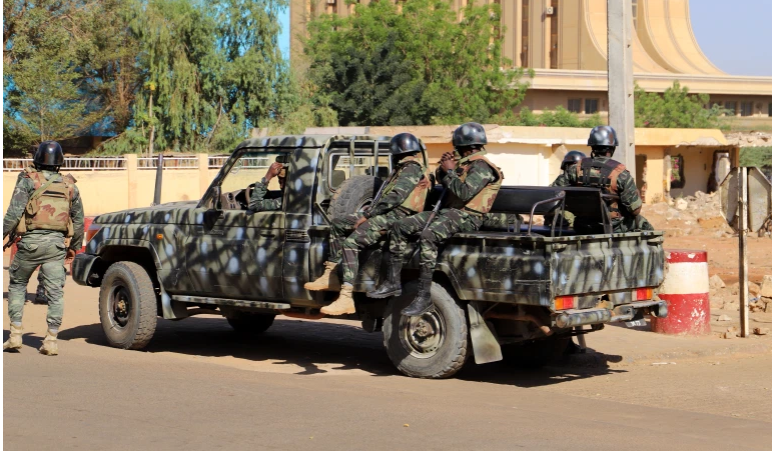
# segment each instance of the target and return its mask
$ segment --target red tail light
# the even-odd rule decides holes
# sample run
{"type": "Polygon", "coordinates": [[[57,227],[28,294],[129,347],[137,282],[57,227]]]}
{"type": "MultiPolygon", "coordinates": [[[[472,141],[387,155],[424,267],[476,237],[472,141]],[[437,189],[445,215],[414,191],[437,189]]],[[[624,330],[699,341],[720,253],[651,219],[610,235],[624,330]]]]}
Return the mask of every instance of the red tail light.
{"type": "Polygon", "coordinates": [[[640,288],[636,289],[636,301],[648,300],[652,299],[653,295],[653,289],[651,288],[640,288]]]}
{"type": "Polygon", "coordinates": [[[570,309],[574,308],[576,303],[574,296],[561,296],[554,299],[555,310],[561,310],[570,309]]]}

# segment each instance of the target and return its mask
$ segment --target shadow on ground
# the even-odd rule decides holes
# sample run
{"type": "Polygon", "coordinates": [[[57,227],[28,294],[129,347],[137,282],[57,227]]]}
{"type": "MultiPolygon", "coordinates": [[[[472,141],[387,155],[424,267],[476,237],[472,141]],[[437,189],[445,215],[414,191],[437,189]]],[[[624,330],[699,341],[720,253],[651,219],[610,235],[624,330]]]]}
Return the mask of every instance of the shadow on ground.
{"type": "MultiPolygon", "coordinates": [[[[357,370],[373,376],[388,376],[400,374],[389,359],[382,344],[382,333],[367,333],[357,325],[283,319],[276,321],[268,331],[258,338],[250,340],[238,336],[222,318],[197,317],[178,322],[159,319],[156,332],[151,342],[143,351],[153,353],[168,353],[204,357],[231,357],[249,362],[263,362],[267,365],[293,365],[301,368],[296,375],[309,375],[357,370]]],[[[566,355],[553,364],[537,370],[520,368],[509,362],[499,362],[477,366],[472,355],[457,378],[461,380],[527,387],[538,387],[614,373],[623,372],[609,368],[609,363],[622,361],[622,357],[601,353],[589,348],[585,354],[566,355]]],[[[59,335],[60,340],[83,340],[92,345],[109,346],[99,323],[62,330],[59,335]]],[[[41,337],[25,337],[25,345],[40,345],[41,337]]],[[[9,335],[5,330],[4,339],[9,335]]]]}

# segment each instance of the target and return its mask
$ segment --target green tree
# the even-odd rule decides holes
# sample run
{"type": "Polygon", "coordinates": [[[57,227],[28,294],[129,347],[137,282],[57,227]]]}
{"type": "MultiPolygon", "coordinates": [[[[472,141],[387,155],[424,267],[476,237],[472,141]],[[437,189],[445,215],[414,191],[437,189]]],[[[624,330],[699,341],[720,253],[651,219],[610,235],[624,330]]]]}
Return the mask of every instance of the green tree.
{"type": "Polygon", "coordinates": [[[526,126],[572,127],[591,128],[605,123],[598,113],[584,119],[579,118],[578,114],[570,112],[561,106],[556,106],[555,110],[547,110],[540,114],[535,114],[527,107],[521,108],[520,112],[508,118],[504,118],[496,123],[503,125],[526,126]]]}
{"type": "Polygon", "coordinates": [[[740,166],[754,166],[766,169],[767,170],[772,170],[772,147],[746,147],[740,149],[740,166]]]}
{"type": "Polygon", "coordinates": [[[528,84],[520,81],[524,74],[522,69],[501,70],[512,65],[501,53],[500,9],[498,5],[477,5],[472,1],[460,11],[461,21],[445,0],[408,0],[401,3],[401,13],[393,2],[371,2],[367,5],[357,5],[354,14],[344,18],[333,15],[322,15],[309,23],[309,37],[304,48],[309,62],[309,79],[318,87],[313,97],[317,105],[326,104],[336,112],[341,125],[411,125],[460,123],[469,120],[482,122],[511,113],[524,97],[528,84]]]}
{"type": "Polygon", "coordinates": [[[723,109],[717,105],[709,106],[709,96],[705,94],[690,94],[687,87],[682,87],[676,80],[671,88],[667,88],[663,94],[653,93],[648,93],[636,85],[635,90],[635,127],[660,128],[716,128],[718,124],[718,117],[723,113],[723,109]]]}
{"type": "Polygon", "coordinates": [[[286,4],[286,0],[148,0],[133,0],[128,22],[130,31],[139,44],[139,65],[142,70],[142,83],[133,106],[131,126],[122,136],[105,145],[107,152],[143,151],[152,138],[155,148],[190,151],[231,149],[234,144],[247,136],[251,128],[272,125],[297,104],[296,94],[292,92],[286,63],[282,56],[277,42],[280,29],[278,13],[286,4]]]}

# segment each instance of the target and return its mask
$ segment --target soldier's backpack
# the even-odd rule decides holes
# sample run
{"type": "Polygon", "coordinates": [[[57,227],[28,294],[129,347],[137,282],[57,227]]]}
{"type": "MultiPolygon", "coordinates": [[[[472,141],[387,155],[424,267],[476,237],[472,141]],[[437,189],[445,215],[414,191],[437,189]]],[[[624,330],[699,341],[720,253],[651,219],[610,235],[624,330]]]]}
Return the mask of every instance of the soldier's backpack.
{"type": "Polygon", "coordinates": [[[21,234],[34,230],[50,230],[64,232],[67,238],[73,236],[73,225],[70,215],[72,199],[74,192],[74,179],[56,174],[50,180],[46,180],[43,174],[30,167],[25,170],[25,176],[33,181],[35,190],[30,197],[16,232],[21,234]]]}

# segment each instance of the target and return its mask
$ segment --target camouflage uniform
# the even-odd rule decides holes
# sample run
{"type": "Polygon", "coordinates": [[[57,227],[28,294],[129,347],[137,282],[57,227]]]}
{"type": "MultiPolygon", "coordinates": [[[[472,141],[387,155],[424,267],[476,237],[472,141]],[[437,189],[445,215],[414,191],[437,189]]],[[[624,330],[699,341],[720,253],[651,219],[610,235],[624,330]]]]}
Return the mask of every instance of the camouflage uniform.
{"type": "MultiPolygon", "coordinates": [[[[632,176],[623,165],[605,156],[584,159],[580,164],[571,166],[553,182],[552,186],[596,186],[592,184],[584,184],[584,166],[588,166],[593,161],[597,164],[607,165],[611,162],[609,167],[616,165],[610,173],[607,186],[603,188],[604,192],[618,195],[620,200],[606,200],[612,216],[611,220],[614,233],[620,233],[644,230],[654,230],[650,223],[642,216],[633,213],[642,207],[642,201],[632,176]]],[[[595,228],[598,224],[586,224],[583,218],[578,218],[574,221],[578,227],[586,227],[595,228]]],[[[602,178],[601,173],[596,167],[591,167],[589,177],[595,179],[602,178]]]]}
{"type": "Polygon", "coordinates": [[[251,195],[248,207],[248,210],[252,212],[271,211],[278,211],[282,209],[282,201],[283,193],[279,193],[277,197],[276,193],[268,190],[265,178],[264,178],[259,182],[255,183],[254,189],[251,195]]]}
{"type": "MultiPolygon", "coordinates": [[[[11,323],[21,323],[28,281],[36,268],[40,266],[43,285],[49,301],[47,320],[49,329],[57,331],[61,324],[63,312],[63,289],[66,272],[64,261],[66,254],[65,238],[66,232],[56,230],[34,229],[24,233],[18,244],[18,251],[9,269],[8,309],[11,323]]],[[[25,171],[19,176],[10,205],[3,222],[3,233],[5,237],[18,227],[30,197],[35,191],[34,182],[25,171]]],[[[83,207],[77,187],[73,183],[70,212],[73,234],[69,248],[77,252],[81,248],[84,234],[84,218],[83,207]]],[[[62,179],[62,174],[44,170],[39,172],[48,181],[53,177],[62,179]]],[[[37,214],[42,214],[47,211],[42,209],[37,214]]],[[[33,169],[27,171],[38,172],[33,169]]]]}
{"type": "MultiPolygon", "coordinates": [[[[472,210],[466,206],[487,187],[493,184],[500,186],[502,177],[494,166],[481,157],[480,159],[471,159],[459,166],[456,170],[447,172],[441,180],[449,195],[444,203],[444,207],[420,237],[420,262],[422,273],[433,271],[437,260],[439,244],[450,238],[455,233],[476,231],[482,226],[484,213],[472,210]],[[467,171],[463,181],[458,174],[467,171]]],[[[421,232],[432,213],[428,211],[407,218],[394,224],[389,235],[391,258],[402,259],[406,251],[408,239],[411,235],[421,232]]],[[[495,196],[495,192],[492,198],[486,200],[491,205],[495,196]]]]}
{"type": "Polygon", "coordinates": [[[379,202],[366,212],[354,213],[335,220],[331,223],[330,252],[329,262],[338,263],[342,261],[343,275],[343,283],[353,284],[356,278],[359,266],[358,255],[359,250],[378,242],[394,223],[404,219],[423,208],[426,193],[430,183],[425,173],[425,169],[416,157],[409,157],[403,159],[391,178],[386,181],[387,185],[384,189],[379,202]],[[421,205],[408,208],[404,205],[410,203],[409,197],[416,194],[416,188],[420,183],[424,184],[422,197],[415,200],[415,204],[421,205]],[[368,219],[354,230],[353,226],[362,217],[368,219]]]}

